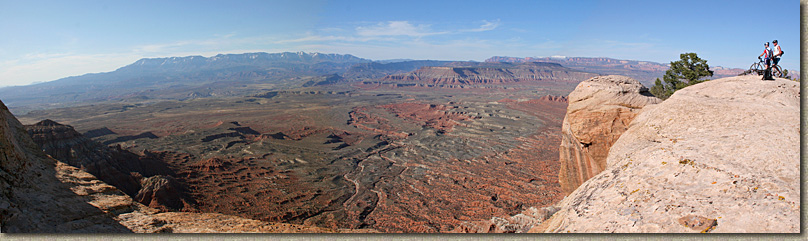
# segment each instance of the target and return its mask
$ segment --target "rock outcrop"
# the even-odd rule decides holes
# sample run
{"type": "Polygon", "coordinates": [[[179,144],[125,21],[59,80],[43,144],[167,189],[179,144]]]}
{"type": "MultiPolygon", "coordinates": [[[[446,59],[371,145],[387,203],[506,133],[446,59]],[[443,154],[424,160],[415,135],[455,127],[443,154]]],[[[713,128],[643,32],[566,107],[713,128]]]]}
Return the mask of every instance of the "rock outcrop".
{"type": "Polygon", "coordinates": [[[559,179],[562,190],[565,194],[569,194],[585,181],[603,171],[606,167],[606,158],[612,145],[628,127],[631,122],[644,106],[661,102],[662,101],[650,94],[647,88],[632,78],[614,75],[595,77],[580,83],[568,97],[569,103],[562,127],[562,139],[559,151],[561,167],[559,179]]]}
{"type": "Polygon", "coordinates": [[[152,208],[163,210],[193,210],[192,199],[187,196],[187,190],[174,178],[170,176],[160,175],[149,177],[141,180],[142,187],[135,196],[135,200],[152,208]]]}
{"type": "Polygon", "coordinates": [[[140,178],[158,175],[169,175],[174,173],[162,161],[138,155],[117,147],[109,147],[85,137],[75,130],[72,126],[60,124],[51,120],[44,120],[32,125],[25,125],[26,129],[35,143],[40,146],[41,150],[53,158],[83,170],[116,187],[125,193],[133,197],[137,194],[140,187],[140,178]]]}
{"type": "Polygon", "coordinates": [[[124,233],[129,232],[148,233],[171,232],[364,232],[374,232],[370,230],[339,230],[299,225],[267,222],[219,214],[209,214],[170,212],[161,213],[134,201],[118,189],[99,180],[94,176],[80,169],[54,159],[42,152],[40,148],[31,138],[23,126],[8,110],[9,109],[0,101],[0,232],[7,233],[124,233]]]}
{"type": "Polygon", "coordinates": [[[0,229],[4,232],[125,232],[130,231],[111,217],[107,212],[115,212],[126,209],[132,210],[132,202],[121,202],[119,198],[128,198],[115,188],[99,181],[91,175],[57,161],[45,155],[31,139],[28,133],[14,116],[10,113],[5,105],[0,101],[0,163],[0,229]]]}
{"type": "Polygon", "coordinates": [[[527,232],[533,227],[542,223],[543,221],[548,219],[551,215],[557,211],[557,207],[553,206],[548,206],[539,208],[535,207],[530,207],[518,214],[507,217],[493,217],[489,220],[465,222],[458,226],[459,227],[452,232],[459,233],[523,233],[527,232]]]}
{"type": "Polygon", "coordinates": [[[796,233],[800,232],[800,83],[788,80],[762,81],[758,77],[740,76],[708,81],[682,89],[660,104],[647,106],[631,123],[628,129],[610,149],[605,170],[584,183],[559,203],[560,210],[541,225],[530,230],[536,232],[661,232],[796,233]]]}
{"type": "Polygon", "coordinates": [[[541,97],[539,100],[555,101],[556,102],[568,103],[568,98],[565,96],[561,96],[548,95],[541,97]]]}

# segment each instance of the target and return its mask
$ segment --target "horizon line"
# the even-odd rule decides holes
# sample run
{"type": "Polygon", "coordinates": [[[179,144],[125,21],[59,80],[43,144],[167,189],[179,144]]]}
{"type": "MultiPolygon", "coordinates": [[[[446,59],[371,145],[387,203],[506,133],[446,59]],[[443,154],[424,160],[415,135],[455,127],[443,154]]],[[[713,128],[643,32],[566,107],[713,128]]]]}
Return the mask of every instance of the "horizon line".
{"type": "MultiPolygon", "coordinates": [[[[134,64],[142,60],[197,57],[202,57],[207,59],[221,55],[234,55],[257,54],[279,54],[288,53],[297,54],[301,53],[306,54],[322,54],[347,55],[362,59],[369,60],[373,62],[378,62],[392,60],[403,60],[399,62],[416,61],[443,61],[466,62],[485,62],[490,59],[498,57],[509,58],[517,58],[521,59],[534,58],[562,59],[579,58],[602,58],[625,61],[629,61],[646,62],[669,66],[669,63],[661,63],[653,61],[629,59],[620,59],[611,57],[601,56],[592,57],[586,56],[566,56],[562,55],[544,56],[529,56],[521,57],[501,55],[496,55],[489,57],[482,61],[472,60],[430,59],[415,59],[403,58],[377,59],[365,58],[348,53],[332,53],[312,51],[311,52],[301,51],[266,52],[265,52],[260,51],[258,52],[226,53],[219,53],[208,56],[202,54],[179,56],[149,57],[141,58],[129,64],[119,67],[114,70],[105,72],[90,72],[78,75],[73,75],[46,81],[39,81],[24,85],[0,85],[0,88],[29,86],[46,83],[60,80],[68,78],[77,77],[94,74],[101,74],[114,72],[120,69],[134,64]]],[[[742,69],[744,68],[717,66],[710,66],[712,67],[719,67],[727,69],[742,69]]],[[[799,74],[800,70],[791,70],[799,74]]]]}

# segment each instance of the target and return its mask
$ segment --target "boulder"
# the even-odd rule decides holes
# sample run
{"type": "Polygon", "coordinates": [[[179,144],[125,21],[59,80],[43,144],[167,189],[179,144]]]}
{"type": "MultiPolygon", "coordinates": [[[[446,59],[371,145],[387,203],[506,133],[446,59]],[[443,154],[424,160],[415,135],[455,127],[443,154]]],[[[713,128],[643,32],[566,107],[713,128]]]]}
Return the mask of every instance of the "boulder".
{"type": "Polygon", "coordinates": [[[610,149],[604,171],[588,180],[559,203],[560,210],[541,225],[533,228],[532,232],[642,232],[651,233],[674,232],[679,233],[700,232],[749,233],[800,233],[800,83],[784,79],[765,81],[753,76],[739,76],[708,81],[682,89],[660,104],[648,106],[632,121],[628,129],[610,149]]]}
{"type": "Polygon", "coordinates": [[[647,88],[632,78],[616,75],[598,76],[582,82],[569,94],[567,112],[562,124],[562,140],[559,150],[561,169],[559,175],[559,180],[563,193],[569,194],[582,183],[605,169],[609,149],[620,136],[644,106],[661,102],[661,100],[650,94],[647,88]]]}

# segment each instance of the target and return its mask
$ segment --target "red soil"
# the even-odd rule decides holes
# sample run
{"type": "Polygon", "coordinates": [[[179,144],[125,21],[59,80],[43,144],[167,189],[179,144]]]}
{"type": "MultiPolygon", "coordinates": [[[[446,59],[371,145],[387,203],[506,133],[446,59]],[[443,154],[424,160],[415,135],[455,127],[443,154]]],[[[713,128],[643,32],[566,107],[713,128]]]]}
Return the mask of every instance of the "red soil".
{"type": "Polygon", "coordinates": [[[416,102],[409,102],[405,103],[398,103],[379,106],[386,109],[400,117],[423,126],[443,131],[451,131],[452,128],[457,125],[463,125],[459,122],[472,119],[472,117],[458,113],[450,112],[446,111],[451,108],[444,105],[439,105],[416,102]]]}

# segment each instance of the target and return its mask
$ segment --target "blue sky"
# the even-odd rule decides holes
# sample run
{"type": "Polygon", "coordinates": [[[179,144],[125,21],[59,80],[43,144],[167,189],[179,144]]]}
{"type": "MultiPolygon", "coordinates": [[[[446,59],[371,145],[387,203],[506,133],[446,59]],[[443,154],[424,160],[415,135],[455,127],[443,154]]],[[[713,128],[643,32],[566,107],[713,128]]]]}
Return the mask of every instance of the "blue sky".
{"type": "Polygon", "coordinates": [[[89,73],[112,71],[142,58],[199,55],[208,57],[220,53],[271,52],[298,51],[349,54],[376,60],[388,59],[483,60],[492,56],[537,57],[554,56],[587,57],[606,57],[667,63],[678,59],[680,53],[695,52],[712,66],[748,68],[762,51],[762,43],[778,39],[785,53],[780,65],[788,69],[799,69],[800,28],[799,21],[800,7],[797,1],[464,1],[167,1],[26,1],[0,0],[0,86],[22,85],[89,73]]]}

